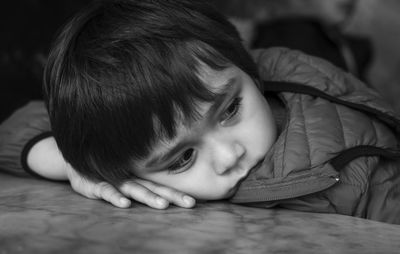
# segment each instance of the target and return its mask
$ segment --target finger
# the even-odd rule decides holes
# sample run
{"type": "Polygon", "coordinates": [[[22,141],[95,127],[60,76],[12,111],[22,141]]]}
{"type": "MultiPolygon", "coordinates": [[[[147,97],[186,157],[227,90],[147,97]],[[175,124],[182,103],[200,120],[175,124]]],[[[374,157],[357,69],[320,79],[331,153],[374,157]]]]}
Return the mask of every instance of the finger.
{"type": "Polygon", "coordinates": [[[164,209],[168,207],[169,203],[167,200],[154,193],[144,186],[134,180],[135,181],[130,181],[126,182],[121,185],[120,190],[123,194],[139,202],[147,205],[153,208],[160,209],[164,209]]]}
{"type": "Polygon", "coordinates": [[[185,208],[192,208],[195,204],[196,203],[195,199],[181,192],[174,189],[145,180],[141,179],[137,179],[136,181],[154,193],[159,195],[175,205],[185,208]]]}
{"type": "Polygon", "coordinates": [[[125,208],[129,207],[131,203],[130,200],[125,197],[115,188],[110,184],[105,182],[100,182],[95,185],[95,189],[94,194],[97,198],[102,199],[112,204],[117,207],[121,208],[125,208]]]}

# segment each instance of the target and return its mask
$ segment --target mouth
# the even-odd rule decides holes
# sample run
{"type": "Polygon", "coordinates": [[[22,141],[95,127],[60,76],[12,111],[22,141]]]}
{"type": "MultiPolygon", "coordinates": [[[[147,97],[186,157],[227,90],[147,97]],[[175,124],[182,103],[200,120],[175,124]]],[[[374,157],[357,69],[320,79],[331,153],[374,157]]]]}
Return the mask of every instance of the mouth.
{"type": "Polygon", "coordinates": [[[263,163],[265,159],[265,157],[264,157],[258,161],[255,165],[248,170],[247,171],[240,179],[239,182],[240,182],[246,178],[250,173],[259,169],[263,163]]]}
{"type": "Polygon", "coordinates": [[[265,157],[264,157],[261,159],[242,176],[230,190],[228,195],[227,196],[229,197],[233,195],[238,189],[240,185],[246,178],[250,173],[259,169],[263,163],[265,159],[265,157]]]}

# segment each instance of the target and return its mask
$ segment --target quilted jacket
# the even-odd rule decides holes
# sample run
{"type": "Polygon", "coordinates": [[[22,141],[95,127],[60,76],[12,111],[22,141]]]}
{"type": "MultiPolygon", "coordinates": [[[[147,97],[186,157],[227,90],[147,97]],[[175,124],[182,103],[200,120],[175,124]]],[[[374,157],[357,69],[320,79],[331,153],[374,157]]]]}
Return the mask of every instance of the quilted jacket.
{"type": "Polygon", "coordinates": [[[255,52],[254,56],[259,67],[261,78],[265,81],[263,90],[277,93],[286,107],[286,119],[284,127],[260,168],[248,176],[241,184],[238,191],[230,201],[260,207],[270,207],[277,206],[304,211],[343,214],[387,222],[400,224],[400,165],[399,140],[400,120],[378,94],[350,75],[322,60],[305,55],[297,51],[278,48],[255,52]]]}

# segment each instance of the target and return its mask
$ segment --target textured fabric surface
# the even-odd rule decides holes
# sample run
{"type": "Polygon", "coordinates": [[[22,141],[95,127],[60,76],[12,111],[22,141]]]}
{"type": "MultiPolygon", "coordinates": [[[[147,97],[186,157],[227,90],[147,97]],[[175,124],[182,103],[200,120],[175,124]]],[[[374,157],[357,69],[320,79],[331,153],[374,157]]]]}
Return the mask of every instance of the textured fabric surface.
{"type": "Polygon", "coordinates": [[[42,101],[32,101],[16,111],[0,125],[0,167],[2,171],[6,171],[13,174],[22,175],[27,175],[23,168],[23,160],[22,156],[24,148],[29,142],[29,141],[46,132],[50,131],[50,126],[47,111],[42,101]]]}
{"type": "MultiPolygon", "coordinates": [[[[344,150],[360,146],[368,146],[394,150],[398,148],[398,140],[392,127],[377,118],[360,111],[318,97],[305,94],[285,92],[280,94],[287,110],[287,123],[271,150],[269,151],[262,167],[248,177],[241,185],[233,200],[235,202],[258,202],[257,205],[267,207],[278,205],[288,208],[306,211],[337,213],[396,223],[400,223],[400,161],[386,159],[376,156],[363,156],[356,158],[342,168],[335,170],[329,162],[344,150]]],[[[304,55],[300,52],[283,49],[271,49],[264,51],[260,51],[255,54],[263,80],[294,82],[315,88],[344,101],[365,105],[382,114],[397,119],[393,112],[380,97],[379,95],[349,74],[344,73],[332,65],[320,59],[304,55]]]]}

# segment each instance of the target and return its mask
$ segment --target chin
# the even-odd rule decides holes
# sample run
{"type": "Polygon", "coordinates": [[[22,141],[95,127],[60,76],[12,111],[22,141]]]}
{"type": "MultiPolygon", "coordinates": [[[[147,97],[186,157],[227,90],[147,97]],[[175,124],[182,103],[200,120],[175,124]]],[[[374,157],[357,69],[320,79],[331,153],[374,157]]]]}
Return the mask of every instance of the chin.
{"type": "Polygon", "coordinates": [[[210,200],[208,201],[216,200],[220,200],[227,199],[234,195],[237,189],[236,185],[235,187],[221,193],[217,194],[213,193],[212,195],[193,195],[196,199],[205,200],[210,200]]]}
{"type": "Polygon", "coordinates": [[[238,185],[235,185],[234,187],[230,189],[224,194],[222,198],[219,199],[228,199],[232,197],[236,192],[238,189],[238,185]]]}

